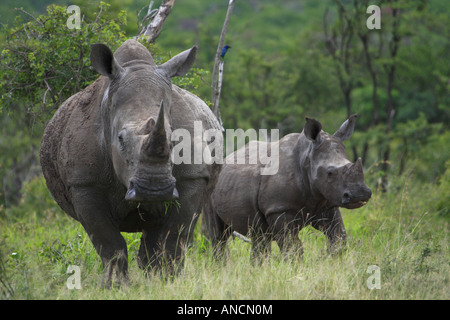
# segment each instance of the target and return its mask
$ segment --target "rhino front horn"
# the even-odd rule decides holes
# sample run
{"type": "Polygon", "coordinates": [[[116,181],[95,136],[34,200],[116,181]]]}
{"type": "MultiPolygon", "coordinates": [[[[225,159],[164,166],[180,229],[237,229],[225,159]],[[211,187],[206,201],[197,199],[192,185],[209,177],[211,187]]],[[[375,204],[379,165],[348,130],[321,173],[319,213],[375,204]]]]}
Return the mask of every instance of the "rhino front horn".
{"type": "Polygon", "coordinates": [[[161,102],[160,108],[157,120],[153,130],[149,136],[146,140],[143,145],[143,153],[152,158],[167,159],[170,155],[170,149],[165,127],[165,122],[164,109],[163,102],[161,102]]]}

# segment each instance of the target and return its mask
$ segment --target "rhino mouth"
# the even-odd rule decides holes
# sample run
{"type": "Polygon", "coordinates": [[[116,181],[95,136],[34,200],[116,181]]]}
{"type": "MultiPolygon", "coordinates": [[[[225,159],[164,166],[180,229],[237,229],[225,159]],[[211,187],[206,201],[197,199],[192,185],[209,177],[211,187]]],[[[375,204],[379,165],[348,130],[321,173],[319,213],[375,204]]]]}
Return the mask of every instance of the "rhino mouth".
{"type": "Polygon", "coordinates": [[[175,182],[170,182],[162,186],[162,187],[158,185],[157,187],[145,186],[141,184],[136,183],[136,181],[131,181],[129,187],[125,196],[125,200],[129,201],[138,202],[144,202],[165,201],[178,199],[179,195],[177,190],[175,186],[175,182]]]}
{"type": "Polygon", "coordinates": [[[359,208],[367,204],[368,200],[363,200],[359,201],[345,204],[342,206],[347,209],[354,209],[359,208]]]}

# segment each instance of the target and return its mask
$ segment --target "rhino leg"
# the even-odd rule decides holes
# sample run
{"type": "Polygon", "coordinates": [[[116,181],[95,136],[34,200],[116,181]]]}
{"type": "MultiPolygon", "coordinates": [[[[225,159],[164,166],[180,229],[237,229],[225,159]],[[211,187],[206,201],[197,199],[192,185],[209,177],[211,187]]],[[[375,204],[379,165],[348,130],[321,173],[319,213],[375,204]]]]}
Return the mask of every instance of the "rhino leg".
{"type": "Polygon", "coordinates": [[[269,225],[263,215],[258,211],[256,215],[250,228],[250,234],[252,246],[252,261],[260,263],[267,257],[271,255],[271,242],[273,238],[269,230],[269,225]]]}
{"type": "Polygon", "coordinates": [[[89,236],[97,252],[102,260],[104,271],[102,281],[102,287],[107,288],[111,287],[114,277],[119,284],[128,281],[127,273],[128,263],[126,242],[120,233],[118,225],[111,217],[108,200],[104,197],[103,193],[92,188],[74,188],[72,192],[74,208],[78,219],[81,223],[89,236]]]}
{"type": "Polygon", "coordinates": [[[187,233],[179,230],[184,228],[173,227],[169,228],[165,227],[145,230],[142,232],[141,243],[138,255],[138,263],[139,267],[147,272],[153,270],[161,272],[162,275],[167,276],[175,275],[180,271],[184,263],[184,257],[187,244],[188,235],[185,234],[187,233]]]}
{"type": "Polygon", "coordinates": [[[232,233],[231,227],[226,224],[219,216],[215,211],[210,198],[205,205],[203,209],[203,216],[202,233],[207,235],[207,238],[210,239],[213,249],[213,253],[216,259],[221,259],[224,255],[225,250],[227,242],[232,233]]]}
{"type": "Polygon", "coordinates": [[[338,253],[344,249],[346,245],[347,236],[342,217],[340,211],[338,207],[333,207],[323,212],[321,217],[312,221],[311,224],[313,227],[323,232],[327,236],[329,243],[329,252],[333,254],[338,253]]]}
{"type": "Polygon", "coordinates": [[[178,199],[179,207],[173,204],[166,214],[167,218],[162,225],[158,225],[151,229],[147,229],[142,232],[141,243],[138,256],[138,263],[141,268],[145,270],[153,269],[163,270],[170,275],[175,274],[181,270],[184,262],[185,250],[192,240],[193,234],[203,198],[206,182],[200,178],[199,180],[191,180],[185,183],[181,182],[177,183],[177,188],[181,197],[178,199]]]}
{"type": "Polygon", "coordinates": [[[214,256],[216,259],[220,259],[224,257],[225,255],[226,245],[229,238],[232,234],[232,229],[229,225],[228,227],[217,215],[217,219],[216,232],[212,237],[212,243],[214,252],[214,256]]]}
{"type": "Polygon", "coordinates": [[[303,253],[303,246],[301,241],[298,236],[298,234],[301,228],[301,223],[300,225],[298,215],[295,213],[284,212],[280,214],[272,214],[268,220],[269,221],[271,230],[274,236],[274,239],[279,247],[281,252],[287,257],[292,256],[302,257],[303,253]]]}
{"type": "Polygon", "coordinates": [[[180,228],[163,226],[159,226],[152,229],[147,229],[142,232],[141,243],[138,255],[138,263],[139,267],[147,272],[151,270],[161,271],[163,275],[168,276],[175,275],[180,271],[184,261],[184,255],[187,244],[186,241],[187,236],[180,228]]]}
{"type": "Polygon", "coordinates": [[[265,232],[252,232],[252,254],[251,258],[253,263],[254,262],[261,263],[264,259],[265,258],[269,257],[271,253],[271,242],[272,238],[271,235],[265,232]]]}

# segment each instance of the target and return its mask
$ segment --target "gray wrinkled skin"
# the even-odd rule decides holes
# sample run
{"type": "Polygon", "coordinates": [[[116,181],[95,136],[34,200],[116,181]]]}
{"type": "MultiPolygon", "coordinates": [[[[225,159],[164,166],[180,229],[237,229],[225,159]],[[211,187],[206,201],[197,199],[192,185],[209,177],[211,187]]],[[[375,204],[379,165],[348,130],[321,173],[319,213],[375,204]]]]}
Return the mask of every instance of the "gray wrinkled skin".
{"type": "Polygon", "coordinates": [[[248,159],[249,151],[254,150],[263,142],[253,141],[227,157],[214,191],[210,199],[206,214],[209,218],[208,232],[216,246],[217,253],[221,254],[232,231],[236,231],[251,238],[254,258],[260,256],[262,252],[270,252],[270,241],[275,240],[283,252],[295,252],[301,255],[302,246],[297,234],[304,226],[311,225],[315,228],[324,232],[329,241],[331,251],[335,252],[344,247],[346,242],[346,234],[339,207],[352,209],[362,207],[371,198],[371,190],[365,185],[361,158],[352,164],[346,157],[343,141],[350,138],[353,133],[356,115],[352,115],[332,136],[321,130],[322,125],[316,120],[307,117],[304,132],[289,134],[276,142],[268,143],[272,145],[279,144],[279,172],[274,175],[260,175],[261,164],[230,164],[229,158],[247,158],[245,163],[249,163],[248,159]]]}
{"type": "Polygon", "coordinates": [[[139,266],[145,269],[166,267],[173,272],[184,256],[184,249],[190,240],[196,221],[205,200],[210,195],[220,171],[220,165],[190,164],[173,165],[170,156],[173,145],[170,139],[171,132],[178,128],[187,129],[193,138],[194,121],[202,121],[203,129],[220,129],[220,125],[208,107],[201,99],[182,89],[171,85],[171,76],[182,76],[188,72],[195,59],[196,47],[181,53],[162,65],[156,66],[148,50],[135,40],[127,40],[113,55],[108,47],[102,44],[92,45],[91,64],[102,76],[84,90],[69,98],[57,111],[45,129],[41,147],[41,166],[49,189],[57,202],[65,212],[81,223],[90,237],[104,265],[103,285],[108,287],[115,276],[120,281],[127,278],[127,246],[120,232],[142,232],[141,243],[138,258],[139,266]],[[167,202],[177,199],[179,205],[172,203],[169,207],[167,202]]]}

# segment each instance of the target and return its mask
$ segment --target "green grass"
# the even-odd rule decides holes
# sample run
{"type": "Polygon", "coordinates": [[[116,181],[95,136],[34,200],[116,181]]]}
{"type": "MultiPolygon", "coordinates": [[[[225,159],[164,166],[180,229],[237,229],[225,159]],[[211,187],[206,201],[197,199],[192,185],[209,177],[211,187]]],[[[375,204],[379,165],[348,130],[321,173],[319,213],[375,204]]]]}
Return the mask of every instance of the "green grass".
{"type": "Polygon", "coordinates": [[[372,200],[365,207],[355,210],[342,210],[348,235],[347,249],[339,256],[328,256],[326,240],[322,233],[311,228],[303,229],[300,234],[304,247],[303,261],[283,259],[274,243],[271,257],[258,266],[250,263],[250,245],[238,239],[229,241],[227,256],[223,262],[214,259],[210,248],[197,227],[194,242],[187,252],[185,267],[179,276],[171,280],[165,280],[157,275],[146,276],[138,267],[135,259],[140,242],[138,234],[124,234],[128,243],[130,284],[126,287],[104,290],[100,288],[102,269],[101,262],[81,225],[64,214],[50,198],[42,179],[37,179],[25,187],[23,201],[16,207],[7,209],[0,207],[0,238],[2,265],[0,276],[0,298],[5,299],[450,299],[450,270],[448,199],[443,205],[442,198],[449,195],[447,188],[434,184],[427,185],[413,184],[409,178],[397,182],[398,187],[391,187],[391,194],[385,194],[375,191],[372,200]],[[81,272],[81,290],[69,290],[65,284],[69,276],[66,272],[69,265],[79,265],[81,272]],[[366,282],[372,274],[366,272],[371,264],[379,267],[381,288],[369,290],[366,282]]]}

